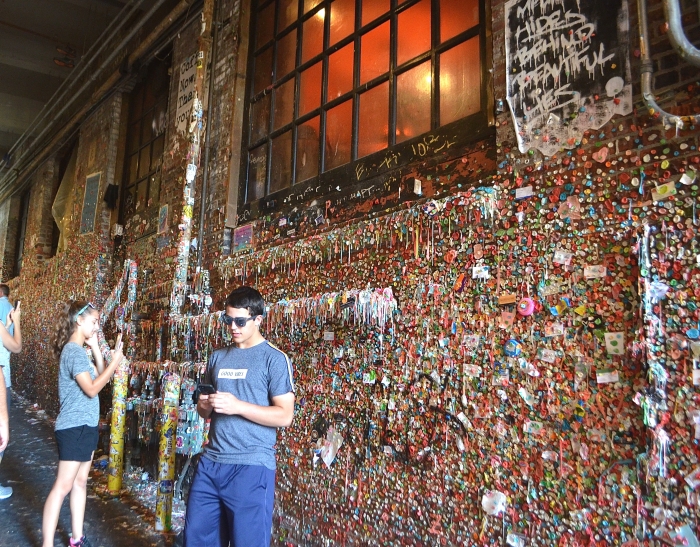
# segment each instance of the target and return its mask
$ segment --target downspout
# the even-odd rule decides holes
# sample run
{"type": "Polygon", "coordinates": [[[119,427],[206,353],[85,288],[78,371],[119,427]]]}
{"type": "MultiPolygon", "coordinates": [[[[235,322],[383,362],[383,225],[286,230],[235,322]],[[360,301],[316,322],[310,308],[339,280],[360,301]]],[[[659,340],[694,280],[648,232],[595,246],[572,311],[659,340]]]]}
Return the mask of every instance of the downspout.
{"type": "MultiPolygon", "coordinates": [[[[62,109],[58,113],[54,115],[51,121],[32,142],[40,143],[42,139],[50,129],[53,123],[57,121],[68,109],[83,92],[96,80],[98,76],[112,61],[122,50],[137,33],[141,28],[167,0],[158,0],[149,11],[130,31],[127,35],[102,63],[91,75],[78,91],[73,94],[63,105],[62,109]]],[[[0,181],[0,189],[3,186],[10,173],[8,173],[0,181]]],[[[23,159],[25,154],[18,160],[18,163],[23,159]]],[[[19,165],[15,170],[19,172],[19,165]]]]}
{"type": "Polygon", "coordinates": [[[197,271],[201,270],[203,255],[204,232],[206,203],[208,188],[209,162],[210,152],[210,137],[211,127],[213,120],[211,115],[213,110],[212,106],[213,101],[218,44],[218,33],[220,22],[220,2],[215,0],[213,31],[213,39],[211,59],[211,68],[209,78],[209,88],[208,92],[205,134],[204,138],[205,142],[204,161],[202,179],[202,191],[200,200],[199,225],[199,243],[197,247],[197,271]]]}
{"type": "Polygon", "coordinates": [[[682,27],[682,23],[681,10],[679,0],[663,0],[664,9],[668,23],[669,39],[679,56],[683,59],[696,66],[700,66],[700,51],[688,40],[682,27]]]}
{"type": "Polygon", "coordinates": [[[675,126],[677,130],[683,129],[686,124],[692,125],[700,123],[700,115],[688,116],[680,116],[671,114],[663,110],[657,103],[651,88],[651,80],[653,72],[653,63],[650,58],[649,49],[648,27],[647,16],[647,5],[646,0],[637,0],[638,16],[638,22],[640,38],[641,62],[641,80],[642,94],[650,115],[655,118],[661,117],[663,122],[664,126],[675,126]]]}

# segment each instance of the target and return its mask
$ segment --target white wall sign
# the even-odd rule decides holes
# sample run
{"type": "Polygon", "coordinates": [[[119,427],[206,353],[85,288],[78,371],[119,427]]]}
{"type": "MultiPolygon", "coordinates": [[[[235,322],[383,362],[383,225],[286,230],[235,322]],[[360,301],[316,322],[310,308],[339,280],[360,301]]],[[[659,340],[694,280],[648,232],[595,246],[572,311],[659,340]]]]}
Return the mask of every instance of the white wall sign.
{"type": "Polygon", "coordinates": [[[180,65],[177,102],[176,119],[177,132],[187,132],[188,123],[191,117],[192,110],[196,96],[195,91],[195,85],[197,65],[197,53],[194,53],[183,61],[180,65]]]}

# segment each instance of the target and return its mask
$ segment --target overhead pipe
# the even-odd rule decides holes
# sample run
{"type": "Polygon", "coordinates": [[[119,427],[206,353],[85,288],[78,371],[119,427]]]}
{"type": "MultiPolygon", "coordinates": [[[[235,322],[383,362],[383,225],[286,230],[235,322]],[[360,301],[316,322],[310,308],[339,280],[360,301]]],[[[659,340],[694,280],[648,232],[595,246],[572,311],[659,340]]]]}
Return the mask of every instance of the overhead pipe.
{"type": "Polygon", "coordinates": [[[207,114],[205,132],[205,141],[204,162],[202,178],[202,188],[199,217],[199,242],[197,248],[197,270],[201,269],[203,254],[204,230],[207,190],[208,191],[209,160],[210,154],[210,141],[211,127],[213,119],[211,115],[212,111],[214,85],[215,81],[215,69],[217,57],[218,43],[218,31],[220,23],[220,8],[221,4],[219,0],[215,0],[215,13],[213,27],[213,38],[211,61],[211,68],[209,74],[209,85],[207,105],[207,114]]]}
{"type": "Polygon", "coordinates": [[[692,116],[680,116],[669,113],[662,109],[656,101],[652,90],[651,82],[653,71],[653,63],[650,57],[649,50],[649,46],[647,12],[647,4],[646,0],[637,0],[638,16],[638,23],[640,38],[641,62],[641,81],[642,95],[647,107],[649,114],[653,117],[657,118],[661,117],[663,122],[664,126],[675,126],[677,130],[683,129],[686,124],[692,125],[700,123],[700,114],[692,116]]]}
{"type": "MultiPolygon", "coordinates": [[[[109,55],[84,83],[78,91],[74,93],[68,101],[66,101],[61,110],[55,115],[51,121],[34,140],[35,143],[41,143],[41,140],[48,131],[53,123],[57,122],[60,118],[83,92],[95,81],[100,73],[104,70],[129,42],[158,9],[168,0],[157,0],[151,9],[137,23],[130,31],[112,51],[109,55]]],[[[6,174],[0,181],[0,191],[4,188],[6,181],[10,175],[14,173],[16,177],[19,170],[19,166],[6,174]]],[[[17,162],[22,161],[29,152],[25,151],[17,162]]]]}
{"type": "MultiPolygon", "coordinates": [[[[109,93],[110,89],[117,85],[124,75],[118,68],[92,95],[92,97],[59,131],[37,154],[23,170],[24,173],[31,174],[48,156],[53,146],[60,142],[62,138],[72,130],[73,126],[77,123],[109,93]]],[[[149,47],[159,38],[161,33],[198,0],[181,0],[154,30],[140,43],[138,48],[129,56],[126,64],[129,69],[149,47]]],[[[0,180],[0,204],[19,189],[11,185],[21,177],[17,174],[12,182],[5,183],[6,176],[0,180]]]]}
{"type": "MultiPolygon", "coordinates": [[[[48,100],[31,123],[7,153],[7,157],[26,140],[32,131],[48,116],[50,112],[45,110],[52,108],[62,100],[64,96],[69,90],[71,84],[68,82],[75,82],[81,77],[87,68],[96,58],[128,21],[145,0],[137,0],[127,15],[123,16],[124,13],[134,0],[130,0],[117,15],[110,24],[95,41],[83,56],[81,62],[77,68],[81,69],[74,75],[75,70],[71,71],[68,78],[65,79],[48,100]],[[99,44],[99,49],[92,54],[92,50],[99,44]],[[104,37],[112,29],[111,33],[106,38],[104,37]],[[119,23],[113,29],[112,28],[115,23],[119,23]]],[[[0,168],[7,164],[4,160],[0,160],[0,168]]]]}
{"type": "Polygon", "coordinates": [[[668,24],[669,40],[681,58],[696,66],[700,66],[700,50],[693,45],[688,39],[682,27],[682,15],[679,0],[664,0],[663,4],[668,24]]]}

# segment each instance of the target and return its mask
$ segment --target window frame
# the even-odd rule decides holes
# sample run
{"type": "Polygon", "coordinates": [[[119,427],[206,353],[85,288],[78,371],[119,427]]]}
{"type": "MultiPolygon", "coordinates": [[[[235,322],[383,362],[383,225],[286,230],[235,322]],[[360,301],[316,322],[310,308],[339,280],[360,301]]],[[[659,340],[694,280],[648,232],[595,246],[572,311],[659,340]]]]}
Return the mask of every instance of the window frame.
{"type": "MultiPolygon", "coordinates": [[[[485,0],[478,0],[479,22],[474,26],[440,43],[439,0],[431,0],[431,45],[428,51],[397,66],[396,61],[398,46],[398,16],[422,0],[391,0],[389,12],[357,29],[362,17],[360,0],[355,1],[355,31],[330,47],[330,17],[327,12],[324,23],[324,46],[322,52],[295,67],[293,71],[278,80],[274,78],[277,62],[277,45],[292,32],[297,34],[295,57],[297,61],[301,59],[303,43],[303,24],[321,9],[329,10],[334,0],[323,0],[281,32],[277,32],[279,9],[275,9],[275,30],[271,39],[258,47],[256,29],[258,14],[273,3],[279,5],[280,0],[251,1],[250,42],[245,100],[245,113],[241,144],[241,183],[239,187],[239,212],[247,219],[257,218],[259,211],[275,208],[277,203],[288,202],[301,193],[308,198],[326,195],[339,187],[342,191],[361,181],[381,173],[381,169],[363,176],[358,170],[361,164],[378,162],[388,154],[402,159],[382,171],[393,171],[423,160],[410,152],[427,137],[451,135],[455,144],[466,145],[484,139],[489,135],[493,117],[489,110],[493,102],[487,63],[490,57],[488,9],[485,0]],[[473,38],[479,39],[480,75],[480,111],[445,125],[439,126],[440,100],[437,85],[440,76],[439,55],[473,38]],[[431,63],[431,131],[396,144],[397,101],[396,96],[396,78],[426,61],[431,63]],[[389,81],[389,131],[387,147],[370,155],[358,158],[359,100],[363,93],[389,81]],[[325,171],[326,151],[321,139],[326,137],[327,111],[349,100],[352,101],[351,159],[348,163],[325,171]],[[360,85],[361,37],[388,21],[390,25],[390,57],[389,71],[360,85]],[[318,175],[297,183],[298,127],[316,117],[320,116],[318,175]],[[327,102],[329,62],[328,57],[349,44],[354,44],[353,88],[342,95],[327,102]],[[272,141],[291,129],[292,143],[289,187],[270,193],[272,141]],[[318,62],[322,62],[321,105],[297,118],[300,81],[299,74],[318,62]],[[290,123],[274,129],[275,90],[294,77],[294,116],[290,123]],[[248,200],[250,176],[249,153],[264,146],[267,159],[264,195],[254,200],[248,200]],[[262,91],[254,93],[256,55],[272,47],[272,83],[262,91]],[[268,128],[263,137],[251,143],[253,105],[261,100],[270,100],[268,128]]],[[[460,146],[454,146],[440,155],[442,159],[457,157],[460,146]]],[[[299,14],[303,9],[303,0],[297,3],[299,14]]]]}
{"type": "MultiPolygon", "coordinates": [[[[172,50],[168,50],[162,59],[155,59],[147,68],[151,69],[154,63],[162,63],[167,83],[162,90],[162,94],[154,97],[153,104],[145,113],[143,109],[146,99],[146,93],[151,70],[147,70],[146,75],[130,93],[126,124],[126,137],[124,147],[124,167],[120,187],[119,219],[121,224],[125,224],[136,215],[140,214],[148,218],[158,209],[163,180],[158,181],[158,193],[153,198],[153,203],[149,206],[148,202],[153,182],[152,177],[162,176],[163,156],[167,148],[167,134],[170,117],[171,90],[173,79],[170,69],[172,65],[172,50]],[[143,140],[143,122],[151,117],[160,102],[164,100],[164,109],[163,126],[162,131],[147,141],[143,140]],[[138,196],[138,188],[141,183],[146,183],[146,203],[142,209],[134,208],[131,212],[127,212],[127,199],[130,188],[136,188],[135,196],[138,196]],[[147,146],[150,150],[149,157],[149,168],[147,174],[139,175],[142,152],[147,146]],[[155,168],[151,168],[154,161],[154,144],[158,139],[162,139],[163,145],[160,154],[160,161],[155,163],[155,168]],[[133,101],[137,98],[139,93],[142,93],[139,118],[132,118],[133,101]],[[130,181],[130,161],[132,157],[137,157],[136,178],[130,181]],[[134,146],[131,139],[131,130],[138,122],[138,145],[134,146]]],[[[143,232],[139,238],[151,235],[154,231],[143,232]]]]}

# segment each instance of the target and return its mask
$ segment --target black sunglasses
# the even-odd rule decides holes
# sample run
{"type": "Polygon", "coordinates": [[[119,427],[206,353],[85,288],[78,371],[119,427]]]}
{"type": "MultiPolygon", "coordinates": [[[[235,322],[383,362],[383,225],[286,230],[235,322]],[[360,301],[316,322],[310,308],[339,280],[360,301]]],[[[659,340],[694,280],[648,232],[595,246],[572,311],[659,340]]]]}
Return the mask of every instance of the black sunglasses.
{"type": "Polygon", "coordinates": [[[239,328],[245,327],[248,321],[256,319],[253,317],[232,317],[223,312],[221,316],[222,320],[226,325],[230,326],[234,324],[239,328]]]}

